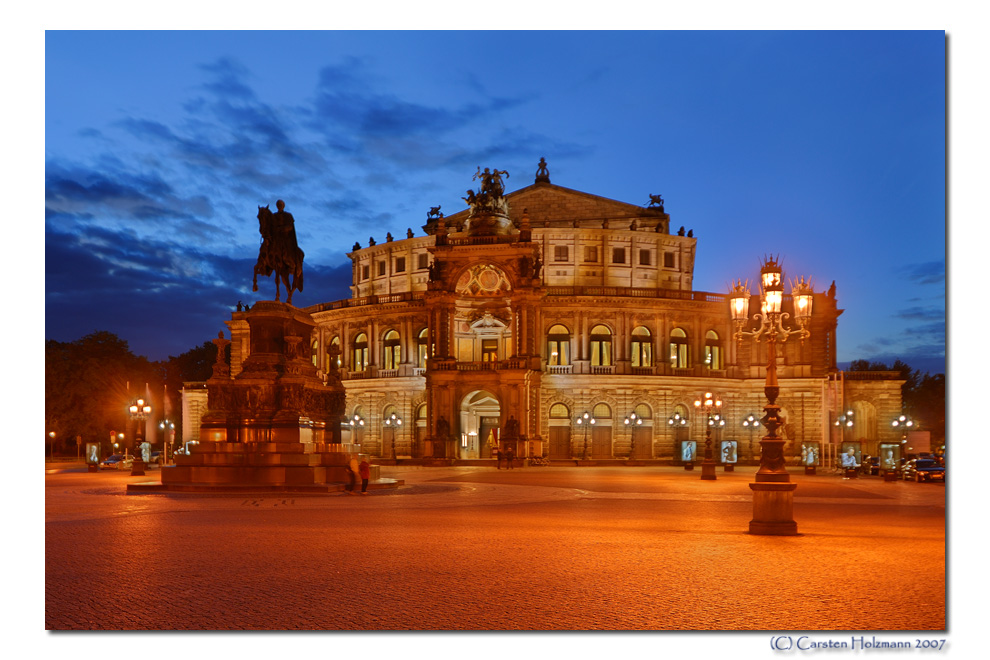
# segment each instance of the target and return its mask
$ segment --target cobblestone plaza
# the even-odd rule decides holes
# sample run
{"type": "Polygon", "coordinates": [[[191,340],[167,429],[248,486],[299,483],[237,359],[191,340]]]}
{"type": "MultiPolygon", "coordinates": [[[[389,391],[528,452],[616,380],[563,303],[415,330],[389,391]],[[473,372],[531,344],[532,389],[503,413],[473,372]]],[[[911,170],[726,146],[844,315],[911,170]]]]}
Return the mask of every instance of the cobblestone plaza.
{"type": "Polygon", "coordinates": [[[75,467],[46,474],[45,575],[45,625],[49,630],[688,630],[827,630],[936,631],[946,629],[945,486],[797,474],[794,513],[801,536],[785,538],[746,534],[753,507],[749,487],[755,468],[743,467],[709,482],[675,467],[522,468],[510,471],[484,467],[382,467],[382,476],[403,479],[405,486],[362,496],[231,495],[126,495],[126,484],[157,479],[115,472],[94,474],[75,467]],[[925,579],[904,579],[923,566],[925,579]]]}

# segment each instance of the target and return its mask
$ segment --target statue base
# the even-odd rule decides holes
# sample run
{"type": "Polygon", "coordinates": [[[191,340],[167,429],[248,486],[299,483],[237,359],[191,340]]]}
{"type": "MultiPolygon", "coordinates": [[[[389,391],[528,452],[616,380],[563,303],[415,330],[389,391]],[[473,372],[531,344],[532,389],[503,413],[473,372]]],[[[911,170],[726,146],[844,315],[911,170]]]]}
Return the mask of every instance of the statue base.
{"type": "Polygon", "coordinates": [[[753,503],[754,507],[753,519],[749,523],[749,533],[760,535],[798,535],[797,524],[793,519],[793,492],[798,485],[791,483],[769,482],[749,483],[754,495],[753,503]]]}
{"type": "Polygon", "coordinates": [[[713,461],[703,461],[701,466],[702,470],[700,479],[704,480],[717,480],[716,465],[713,461]]]}

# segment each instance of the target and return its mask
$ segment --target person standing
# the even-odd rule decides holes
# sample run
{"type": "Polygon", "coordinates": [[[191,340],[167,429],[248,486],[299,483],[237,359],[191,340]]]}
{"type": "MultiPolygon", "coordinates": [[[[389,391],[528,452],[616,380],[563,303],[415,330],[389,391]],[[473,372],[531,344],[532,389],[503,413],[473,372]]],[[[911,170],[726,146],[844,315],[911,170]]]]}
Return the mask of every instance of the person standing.
{"type": "Polygon", "coordinates": [[[362,483],[361,494],[367,494],[367,489],[370,476],[370,465],[366,459],[363,459],[359,465],[359,473],[362,483]]]}
{"type": "Polygon", "coordinates": [[[513,469],[514,463],[514,449],[510,446],[507,450],[506,455],[507,465],[507,469],[513,469]]]}
{"type": "Polygon", "coordinates": [[[496,461],[497,469],[501,470],[502,453],[499,448],[496,447],[494,450],[496,461]]]}

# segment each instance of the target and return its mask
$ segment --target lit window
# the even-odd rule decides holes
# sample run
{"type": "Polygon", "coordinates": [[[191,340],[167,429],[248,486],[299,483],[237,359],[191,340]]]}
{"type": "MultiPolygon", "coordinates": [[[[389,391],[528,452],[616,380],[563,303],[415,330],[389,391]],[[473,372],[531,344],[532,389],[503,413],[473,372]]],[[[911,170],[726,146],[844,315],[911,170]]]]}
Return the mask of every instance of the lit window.
{"type": "Polygon", "coordinates": [[[400,354],[401,349],[400,342],[400,335],[396,330],[391,330],[385,334],[384,343],[384,369],[391,370],[397,369],[401,359],[400,354]]]}
{"type": "Polygon", "coordinates": [[[710,369],[722,369],[722,350],[718,334],[713,331],[706,332],[705,353],[705,365],[710,369]]]}
{"type": "Polygon", "coordinates": [[[353,347],[352,371],[365,371],[368,365],[368,342],[366,334],[360,332],[355,339],[353,347]]]}
{"type": "Polygon", "coordinates": [[[559,324],[551,327],[548,333],[548,340],[547,363],[550,366],[570,365],[569,357],[570,337],[567,328],[559,324]]]}
{"type": "Polygon", "coordinates": [[[559,403],[555,403],[550,407],[549,417],[552,419],[569,419],[570,413],[566,405],[559,403]]]}
{"type": "Polygon", "coordinates": [[[612,366],[612,341],[611,332],[609,328],[603,325],[598,325],[593,328],[591,332],[591,344],[590,349],[592,366],[612,366]]]}
{"type": "Polygon", "coordinates": [[[688,368],[688,346],[686,333],[681,328],[676,328],[671,332],[670,339],[670,364],[672,368],[688,368]]]}
{"type": "Polygon", "coordinates": [[[428,329],[424,328],[419,333],[417,339],[418,352],[417,355],[417,366],[420,368],[426,368],[426,361],[429,356],[428,329]]]}
{"type": "Polygon", "coordinates": [[[633,330],[632,334],[631,351],[631,366],[636,367],[652,367],[652,338],[648,329],[641,325],[633,330]]]}
{"type": "Polygon", "coordinates": [[[498,359],[498,339],[482,339],[482,362],[496,362],[498,359]]]}

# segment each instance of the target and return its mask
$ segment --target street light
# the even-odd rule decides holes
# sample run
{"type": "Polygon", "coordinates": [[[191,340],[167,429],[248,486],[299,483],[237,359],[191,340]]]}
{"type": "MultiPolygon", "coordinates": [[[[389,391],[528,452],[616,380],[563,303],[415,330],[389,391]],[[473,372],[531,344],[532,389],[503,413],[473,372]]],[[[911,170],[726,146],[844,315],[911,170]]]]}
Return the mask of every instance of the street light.
{"type": "Polygon", "coordinates": [[[775,403],[779,393],[776,362],[776,343],[779,338],[782,343],[795,334],[802,342],[812,334],[807,328],[812,314],[813,292],[811,284],[802,277],[791,284],[796,330],[785,327],[782,322],[791,315],[782,311],[783,293],[783,273],[778,261],[772,257],[765,257],[761,270],[761,311],[751,318],[760,324],[755,330],[747,331],[750,295],[748,285],[738,281],[729,293],[731,317],[735,327],[735,337],[740,347],[744,338],[751,338],[758,342],[764,335],[767,339],[768,361],[764,391],[768,401],[761,423],[767,428],[767,435],[761,441],[760,467],[750,488],[754,491],[754,517],[749,526],[749,533],[771,535],[797,535],[797,525],[793,518],[793,494],[796,484],[792,484],[786,470],[782,439],[777,436],[777,430],[783,423],[779,406],[775,403]]]}
{"type": "Polygon", "coordinates": [[[588,432],[590,427],[596,424],[596,418],[588,412],[584,412],[581,416],[577,417],[576,422],[578,426],[584,426],[585,432],[584,439],[583,460],[588,460],[588,432]]]}
{"type": "Polygon", "coordinates": [[[384,426],[389,429],[393,430],[391,442],[391,457],[394,461],[396,458],[396,443],[395,438],[397,427],[402,426],[402,419],[395,413],[393,413],[384,420],[384,426]]]}
{"type": "Polygon", "coordinates": [[[643,422],[641,417],[638,416],[634,413],[632,413],[624,419],[624,424],[630,427],[631,441],[629,459],[633,459],[635,456],[635,435],[634,426],[641,426],[643,422]]]}
{"type": "Polygon", "coordinates": [[[162,465],[168,465],[168,453],[171,446],[170,435],[174,438],[174,423],[168,419],[164,419],[159,425],[159,427],[163,432],[163,442],[162,446],[163,450],[163,458],[162,465]]]}
{"type": "MultiPolygon", "coordinates": [[[[851,410],[847,410],[846,412],[838,416],[833,425],[839,429],[840,439],[840,444],[844,445],[846,438],[846,430],[851,429],[854,425],[854,412],[851,410]]],[[[845,446],[841,447],[843,454],[845,451],[845,446]]]]}
{"type": "MultiPolygon", "coordinates": [[[[907,444],[907,433],[915,428],[916,425],[914,421],[907,416],[902,414],[896,418],[891,423],[891,427],[896,431],[902,432],[901,441],[902,446],[907,444]]],[[[902,449],[902,456],[904,453],[902,449]]]]}
{"type": "Polygon", "coordinates": [[[711,436],[713,428],[724,426],[724,420],[721,416],[722,401],[710,392],[706,392],[701,399],[695,400],[694,405],[699,412],[703,410],[707,420],[705,432],[705,457],[702,463],[701,480],[717,480],[716,467],[712,450],[712,441],[711,436]]]}
{"type": "MultiPolygon", "coordinates": [[[[668,420],[668,425],[674,432],[674,439],[676,442],[678,428],[686,427],[689,421],[678,412],[675,412],[668,420]]],[[[684,470],[693,470],[694,465],[692,460],[684,462],[684,470]]]]}
{"type": "Polygon", "coordinates": [[[759,426],[759,418],[754,414],[750,412],[743,420],[742,425],[744,429],[749,431],[749,451],[750,457],[754,457],[753,444],[753,435],[759,426]]]}
{"type": "Polygon", "coordinates": [[[135,430],[133,443],[136,448],[136,452],[135,459],[132,465],[132,475],[144,475],[144,468],[143,453],[137,441],[145,437],[138,432],[140,425],[151,413],[152,407],[142,399],[138,398],[134,403],[129,406],[129,412],[135,424],[135,430]]]}
{"type": "Polygon", "coordinates": [[[54,451],[54,446],[56,434],[53,430],[48,433],[50,440],[50,444],[49,457],[53,459],[54,451]]]}

